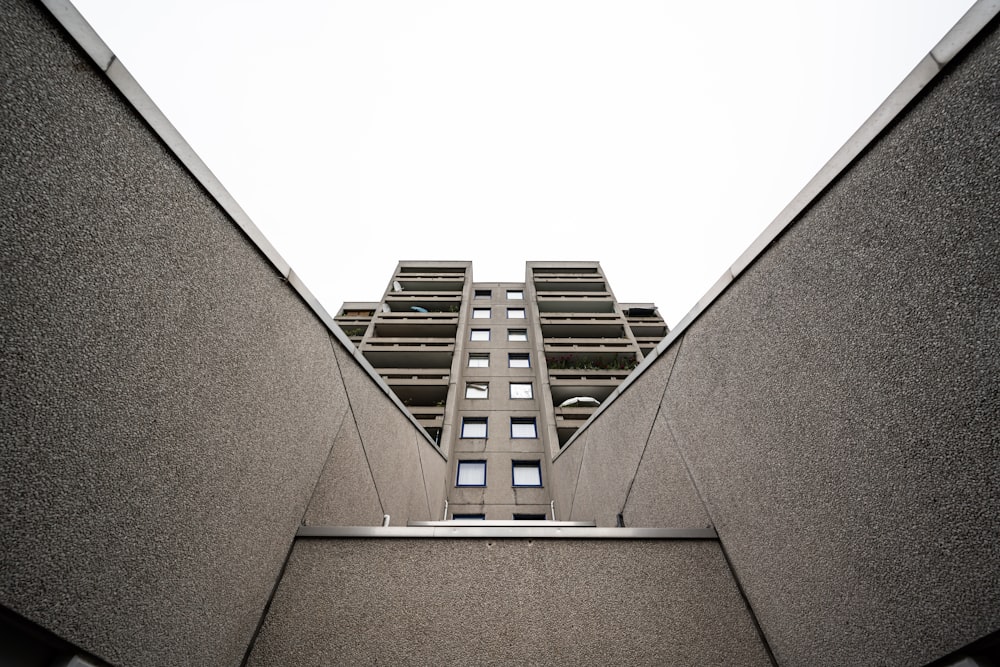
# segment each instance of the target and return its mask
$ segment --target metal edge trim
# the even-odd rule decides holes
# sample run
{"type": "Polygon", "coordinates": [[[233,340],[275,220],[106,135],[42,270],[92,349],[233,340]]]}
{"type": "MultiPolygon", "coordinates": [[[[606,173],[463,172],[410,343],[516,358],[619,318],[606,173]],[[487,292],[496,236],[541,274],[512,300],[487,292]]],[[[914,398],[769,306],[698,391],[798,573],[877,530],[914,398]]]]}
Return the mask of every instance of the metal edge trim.
{"type": "Polygon", "coordinates": [[[73,38],[77,43],[99,67],[102,71],[106,71],[114,58],[114,54],[89,23],[71,3],[65,0],[41,0],[41,3],[73,38]]]}
{"type": "Polygon", "coordinates": [[[301,526],[296,533],[296,538],[494,538],[567,539],[647,539],[670,540],[717,540],[718,536],[714,528],[625,528],[603,527],[524,527],[485,526],[481,527],[461,526],[415,526],[401,527],[301,526]]]}

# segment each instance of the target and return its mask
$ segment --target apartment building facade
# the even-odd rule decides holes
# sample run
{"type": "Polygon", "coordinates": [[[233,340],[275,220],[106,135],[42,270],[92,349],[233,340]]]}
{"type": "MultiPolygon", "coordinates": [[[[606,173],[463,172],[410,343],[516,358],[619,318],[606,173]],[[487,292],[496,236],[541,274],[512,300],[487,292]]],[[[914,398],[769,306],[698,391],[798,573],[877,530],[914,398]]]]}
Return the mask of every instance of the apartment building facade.
{"type": "Polygon", "coordinates": [[[524,282],[475,282],[471,262],[399,262],[379,302],[344,302],[335,320],[449,459],[445,518],[459,520],[555,520],[560,517],[551,490],[549,464],[578,429],[669,331],[652,303],[618,303],[599,262],[527,262],[524,282]]]}

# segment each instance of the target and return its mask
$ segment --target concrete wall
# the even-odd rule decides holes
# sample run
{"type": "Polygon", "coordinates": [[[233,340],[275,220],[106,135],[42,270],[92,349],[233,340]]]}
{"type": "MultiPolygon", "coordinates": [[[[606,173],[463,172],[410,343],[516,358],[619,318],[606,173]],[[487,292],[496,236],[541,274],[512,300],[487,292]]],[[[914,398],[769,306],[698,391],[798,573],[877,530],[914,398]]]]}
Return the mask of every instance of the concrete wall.
{"type": "Polygon", "coordinates": [[[607,526],[621,510],[627,526],[698,526],[709,520],[716,528],[780,665],[921,665],[1000,627],[1000,424],[997,405],[1000,392],[1000,144],[997,140],[1000,92],[1000,52],[995,32],[954,65],[750,267],[555,462],[563,492],[556,503],[571,503],[573,520],[594,519],[607,526]],[[623,460],[634,474],[613,470],[612,460],[623,460]]]}
{"type": "Polygon", "coordinates": [[[649,665],[770,665],[716,541],[517,539],[303,539],[298,541],[248,664],[255,667],[275,665],[468,664],[649,665]]]}
{"type": "Polygon", "coordinates": [[[0,604],[104,659],[119,665],[239,665],[332,448],[311,518],[378,524],[383,513],[426,520],[443,499],[425,490],[422,470],[440,486],[444,463],[284,280],[38,5],[4,0],[0,28],[0,217],[2,382],[0,394],[0,604]],[[359,449],[371,468],[368,477],[355,475],[359,449]]]}

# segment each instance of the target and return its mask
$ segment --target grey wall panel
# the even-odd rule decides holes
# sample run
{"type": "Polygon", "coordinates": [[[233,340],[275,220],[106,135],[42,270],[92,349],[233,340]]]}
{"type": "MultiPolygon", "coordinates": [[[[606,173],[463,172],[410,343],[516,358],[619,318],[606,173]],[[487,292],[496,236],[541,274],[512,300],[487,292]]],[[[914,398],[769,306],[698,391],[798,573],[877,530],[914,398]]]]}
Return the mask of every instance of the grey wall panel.
{"type": "MultiPolygon", "coordinates": [[[[422,434],[415,432],[413,436],[420,460],[424,488],[427,496],[431,519],[443,519],[444,503],[446,498],[449,473],[448,461],[428,444],[422,434]]],[[[401,525],[400,522],[393,520],[394,525],[401,525]]]]}
{"type": "Polygon", "coordinates": [[[238,665],[275,580],[346,406],[327,332],[275,272],[77,51],[33,4],[4,1],[0,29],[0,216],[2,383],[0,389],[0,603],[118,665],[238,665]]]}
{"type": "Polygon", "coordinates": [[[676,346],[669,349],[613,403],[604,412],[587,430],[587,443],[577,483],[571,520],[595,520],[598,526],[615,526],[618,513],[622,511],[625,497],[651,433],[660,405],[660,401],[676,355],[676,346]]]}
{"type": "Polygon", "coordinates": [[[556,518],[560,520],[568,520],[572,513],[581,464],[586,450],[588,438],[588,431],[584,431],[580,436],[561,453],[551,464],[552,488],[552,498],[555,504],[556,518]]]}
{"type": "Polygon", "coordinates": [[[787,665],[922,664],[1000,627],[1000,479],[1000,272],[1000,143],[996,126],[1000,115],[1000,52],[995,35],[930,91],[687,331],[663,406],[741,581],[780,662],[787,665]]]}
{"type": "Polygon", "coordinates": [[[303,523],[307,525],[361,526],[377,526],[382,524],[383,512],[353,414],[347,410],[334,442],[333,447],[309,504],[303,523]]]}
{"type": "Polygon", "coordinates": [[[472,540],[312,539],[298,541],[250,660],[252,666],[298,665],[303,666],[391,664],[728,665],[770,665],[715,541],[472,540]]]}
{"type": "MultiPolygon", "coordinates": [[[[438,517],[437,510],[431,510],[427,492],[424,487],[424,479],[418,447],[434,447],[428,441],[415,437],[419,432],[364,370],[354,361],[351,352],[338,348],[337,353],[352,412],[373,477],[383,511],[391,516],[394,525],[404,524],[408,520],[428,520],[438,517]]],[[[443,476],[439,483],[444,484],[443,476]]]]}
{"type": "Polygon", "coordinates": [[[711,527],[711,521],[693,484],[670,429],[665,411],[661,411],[655,420],[646,449],[643,453],[635,478],[624,500],[623,518],[626,526],[645,527],[711,527]]]}

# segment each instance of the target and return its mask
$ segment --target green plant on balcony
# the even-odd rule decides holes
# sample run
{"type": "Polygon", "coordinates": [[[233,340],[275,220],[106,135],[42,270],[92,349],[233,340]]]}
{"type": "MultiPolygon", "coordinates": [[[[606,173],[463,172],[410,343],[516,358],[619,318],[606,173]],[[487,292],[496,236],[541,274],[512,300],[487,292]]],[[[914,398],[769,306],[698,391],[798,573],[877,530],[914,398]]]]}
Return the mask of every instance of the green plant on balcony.
{"type": "Polygon", "coordinates": [[[350,326],[348,327],[342,327],[343,332],[348,336],[351,337],[363,336],[367,328],[358,326],[350,326]]]}
{"type": "Polygon", "coordinates": [[[635,358],[627,358],[617,357],[609,361],[584,357],[580,358],[573,355],[565,355],[556,357],[546,357],[547,367],[551,370],[569,369],[580,370],[632,370],[639,364],[635,358]]]}

